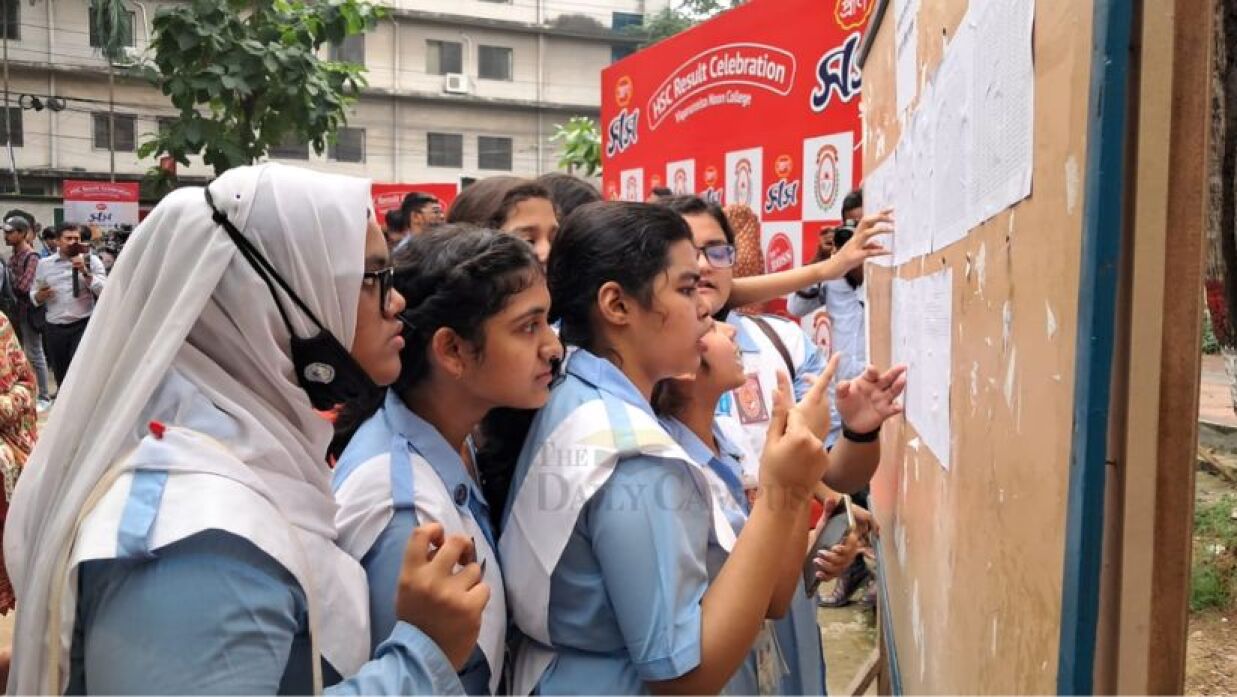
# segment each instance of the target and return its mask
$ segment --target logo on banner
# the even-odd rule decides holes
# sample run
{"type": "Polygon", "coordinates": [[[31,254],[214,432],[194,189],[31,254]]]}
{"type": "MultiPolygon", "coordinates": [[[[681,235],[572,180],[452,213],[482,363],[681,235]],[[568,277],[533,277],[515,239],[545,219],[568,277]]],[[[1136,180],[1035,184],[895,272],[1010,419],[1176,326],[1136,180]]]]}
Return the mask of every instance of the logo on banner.
{"type": "Polygon", "coordinates": [[[617,105],[621,108],[627,107],[631,102],[634,92],[634,85],[631,77],[626,75],[619,78],[616,83],[615,90],[615,98],[617,105]]]}
{"type": "Polygon", "coordinates": [[[734,174],[735,180],[735,195],[736,199],[733,203],[751,206],[752,200],[752,166],[750,161],[746,158],[742,158],[737,161],[734,174]]]}
{"type": "Polygon", "coordinates": [[[869,18],[878,0],[837,0],[834,11],[834,17],[839,27],[845,30],[858,29],[869,18]]]}
{"type": "MultiPolygon", "coordinates": [[[[721,85],[743,85],[766,90],[786,97],[793,87],[797,64],[793,54],[783,49],[768,45],[752,43],[734,43],[708,49],[690,58],[676,68],[653,93],[647,104],[647,112],[650,130],[655,130],[670,113],[698,93],[721,85]]],[[[687,107],[691,113],[710,106],[729,103],[745,105],[751,102],[733,90],[731,94],[720,94],[701,98],[687,107]]]]}
{"type": "Polygon", "coordinates": [[[810,108],[817,113],[824,111],[836,93],[843,103],[848,103],[859,93],[861,85],[861,74],[857,63],[856,56],[860,41],[860,33],[852,32],[841,46],[832,49],[822,56],[816,65],[816,84],[810,95],[810,108]]]}
{"type": "Polygon", "coordinates": [[[833,206],[838,196],[840,188],[839,155],[836,147],[830,144],[825,144],[818,151],[816,159],[817,165],[817,172],[814,184],[816,200],[822,210],[828,210],[833,206]]]}
{"type": "Polygon", "coordinates": [[[606,153],[608,157],[612,157],[619,153],[624,152],[638,141],[638,126],[640,110],[638,108],[631,112],[624,108],[610,121],[608,128],[608,139],[606,153]]]}
{"type": "Polygon", "coordinates": [[[637,178],[633,175],[629,175],[626,180],[625,185],[625,200],[630,201],[638,201],[642,198],[639,194],[638,188],[639,188],[637,178]]]}
{"type": "Polygon", "coordinates": [[[690,193],[688,186],[686,171],[682,168],[676,168],[673,173],[672,192],[676,195],[685,195],[690,193]]]}
{"type": "Polygon", "coordinates": [[[766,251],[766,264],[768,274],[791,269],[794,264],[794,255],[793,248],[790,238],[784,233],[779,232],[773,235],[766,251]]]}
{"type": "Polygon", "coordinates": [[[779,180],[767,188],[763,210],[767,213],[781,211],[798,204],[800,181],[791,181],[790,177],[793,167],[793,159],[788,155],[782,154],[775,162],[775,173],[779,180]]]}
{"type": "Polygon", "coordinates": [[[716,166],[708,166],[704,172],[704,179],[706,187],[700,194],[701,198],[708,202],[715,203],[722,206],[723,198],[723,191],[719,185],[719,174],[716,166]]]}

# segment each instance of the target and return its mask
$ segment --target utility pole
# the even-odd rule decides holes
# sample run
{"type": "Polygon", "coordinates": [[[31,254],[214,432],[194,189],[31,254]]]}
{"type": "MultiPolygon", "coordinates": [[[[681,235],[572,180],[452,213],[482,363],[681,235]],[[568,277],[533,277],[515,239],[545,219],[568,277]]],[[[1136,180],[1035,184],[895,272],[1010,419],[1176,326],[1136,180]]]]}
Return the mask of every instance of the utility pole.
{"type": "Polygon", "coordinates": [[[20,194],[20,185],[13,147],[13,137],[9,106],[10,89],[8,49],[8,36],[11,30],[10,24],[9,3],[20,0],[0,0],[0,12],[3,12],[3,33],[2,37],[3,49],[3,70],[4,92],[3,107],[5,123],[5,133],[8,153],[13,176],[14,194],[20,194]]]}

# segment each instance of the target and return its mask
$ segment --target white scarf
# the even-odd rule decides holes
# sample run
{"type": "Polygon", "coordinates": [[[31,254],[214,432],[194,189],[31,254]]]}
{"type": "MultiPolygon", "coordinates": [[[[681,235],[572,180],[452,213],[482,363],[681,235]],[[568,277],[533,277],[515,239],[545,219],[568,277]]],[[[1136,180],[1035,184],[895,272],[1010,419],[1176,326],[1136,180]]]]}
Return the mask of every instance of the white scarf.
{"type": "MultiPolygon", "coordinates": [[[[278,497],[276,505],[300,536],[333,543],[335,507],[324,457],[333,429],[313,412],[294,376],[287,331],[266,286],[212,217],[201,187],[175,190],[139,225],[115,267],[86,332],[51,417],[17,487],[5,530],[5,559],[19,601],[9,691],[26,694],[47,692],[49,602],[55,586],[68,580],[54,577],[57,560],[67,552],[79,512],[98,480],[144,437],[151,418],[185,426],[222,442],[248,472],[278,497]]],[[[233,169],[209,185],[216,205],[264,255],[328,329],[347,346],[351,346],[361,285],[370,185],[369,181],[272,164],[233,169]]],[[[312,335],[315,327],[284,298],[293,326],[302,337],[312,335]]]]}

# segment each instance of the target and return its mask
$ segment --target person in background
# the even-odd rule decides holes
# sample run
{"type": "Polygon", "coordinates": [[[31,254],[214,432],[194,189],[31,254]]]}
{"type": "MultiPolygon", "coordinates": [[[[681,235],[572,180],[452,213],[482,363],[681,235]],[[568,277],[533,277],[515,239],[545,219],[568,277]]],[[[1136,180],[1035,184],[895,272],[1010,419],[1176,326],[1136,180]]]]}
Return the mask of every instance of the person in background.
{"type": "Polygon", "coordinates": [[[35,326],[30,292],[34,284],[39,259],[30,242],[31,233],[28,222],[24,217],[14,215],[6,220],[3,225],[6,243],[12,248],[12,254],[8,263],[8,271],[17,303],[17,312],[10,320],[36,376],[38,388],[38,407],[41,412],[50,406],[50,394],[48,384],[48,367],[43,344],[42,332],[35,326]]]}
{"type": "Polygon", "coordinates": [[[29,294],[34,306],[47,306],[43,338],[48,361],[59,388],[63,388],[69,368],[105,284],[106,272],[100,259],[89,252],[87,245],[82,242],[82,227],[75,224],[65,223],[56,228],[57,254],[41,260],[38,265],[33,286],[29,294]]]}
{"type": "Polygon", "coordinates": [[[58,249],[56,228],[52,227],[44,227],[40,234],[40,238],[42,243],[41,249],[37,250],[40,258],[47,258],[57,253],[58,249]]]}
{"type": "MultiPolygon", "coordinates": [[[[7,318],[0,314],[0,469],[3,473],[4,497],[0,504],[0,538],[2,538],[9,505],[20,474],[35,444],[37,437],[36,385],[35,376],[22,350],[13,327],[7,318]]],[[[0,551],[0,615],[6,614],[14,608],[15,600],[13,589],[3,563],[5,559],[0,551]]]]}
{"type": "Polygon", "coordinates": [[[447,215],[447,223],[469,223],[481,227],[502,231],[520,238],[531,244],[538,259],[543,266],[547,263],[554,240],[559,228],[558,215],[548,189],[537,181],[509,176],[497,176],[480,180],[465,189],[453,203],[447,215]]]}
{"type": "Polygon", "coordinates": [[[842,218],[844,223],[850,223],[852,227],[856,227],[862,219],[864,210],[862,188],[858,188],[850,192],[844,197],[842,205],[842,218]]]}
{"type": "Polygon", "coordinates": [[[425,192],[412,192],[406,195],[401,205],[400,211],[403,216],[406,228],[411,235],[418,235],[435,226],[442,224],[445,219],[442,205],[438,198],[425,192]]]}
{"type": "Polygon", "coordinates": [[[384,236],[389,249],[393,252],[400,244],[410,236],[405,216],[400,209],[391,209],[385,213],[384,219],[385,225],[384,236]]]}
{"type": "Polygon", "coordinates": [[[582,205],[603,200],[601,194],[595,186],[577,176],[559,172],[553,172],[542,175],[536,181],[549,190],[553,203],[558,212],[560,221],[564,219],[577,208],[582,205]]]}
{"type": "Polygon", "coordinates": [[[674,192],[670,189],[662,186],[656,186],[651,188],[649,197],[647,199],[647,203],[655,203],[662,199],[674,196],[674,192]]]}
{"type": "MultiPolygon", "coordinates": [[[[804,317],[823,307],[826,311],[817,315],[815,322],[828,321],[831,350],[843,354],[837,375],[839,380],[849,380],[862,374],[866,367],[867,357],[865,311],[864,266],[849,270],[843,278],[826,281],[797,291],[788,297],[787,308],[792,315],[804,317]]],[[[832,592],[820,600],[821,605],[827,607],[841,607],[849,604],[851,594],[866,582],[868,587],[864,595],[864,604],[875,603],[875,584],[871,571],[860,555],[838,580],[832,592]]],[[[854,237],[855,229],[850,217],[843,225],[832,230],[832,241],[834,248],[842,248],[854,237]]],[[[862,195],[859,189],[847,195],[843,205],[850,216],[862,215],[862,195]]],[[[843,427],[841,419],[835,409],[831,415],[831,432],[827,442],[832,445],[840,437],[843,427]]],[[[865,508],[868,504],[868,489],[866,487],[854,495],[855,502],[865,508]]]]}
{"type": "Polygon", "coordinates": [[[104,267],[106,273],[110,274],[113,268],[118,255],[117,250],[111,247],[105,247],[100,250],[99,255],[104,267]]]}

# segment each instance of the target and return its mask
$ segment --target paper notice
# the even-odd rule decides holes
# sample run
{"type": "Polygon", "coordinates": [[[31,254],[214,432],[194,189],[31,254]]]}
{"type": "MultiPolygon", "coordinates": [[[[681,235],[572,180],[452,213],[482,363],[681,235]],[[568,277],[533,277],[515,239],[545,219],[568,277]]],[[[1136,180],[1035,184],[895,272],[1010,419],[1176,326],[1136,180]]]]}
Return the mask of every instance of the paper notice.
{"type": "Polygon", "coordinates": [[[898,114],[903,114],[916,96],[918,87],[917,17],[919,9],[919,0],[894,0],[896,55],[896,101],[898,114]]]}
{"type": "Polygon", "coordinates": [[[950,403],[952,325],[952,268],[911,280],[894,279],[891,328],[894,362],[908,364],[907,385],[904,400],[907,419],[944,468],[950,469],[951,418],[950,403]]]}
{"type": "Polygon", "coordinates": [[[1034,75],[1032,55],[1034,0],[986,0],[971,6],[966,22],[974,24],[972,92],[971,99],[974,109],[973,143],[975,167],[975,186],[972,193],[973,225],[977,225],[1029,195],[1031,191],[1034,131],[1034,75]]]}
{"type": "Polygon", "coordinates": [[[973,188],[973,125],[971,98],[971,87],[973,31],[964,22],[950,44],[932,83],[931,100],[927,110],[931,126],[934,130],[933,145],[934,150],[932,183],[933,217],[932,250],[938,251],[964,238],[973,224],[970,204],[973,188]]]}
{"type": "MultiPolygon", "coordinates": [[[[891,154],[877,167],[867,173],[863,181],[865,211],[871,214],[882,211],[895,205],[893,185],[893,176],[895,172],[895,154],[891,154]]],[[[889,250],[893,250],[897,243],[894,235],[879,235],[872,239],[889,250]]],[[[890,266],[893,262],[893,255],[871,259],[872,263],[883,266],[890,266]]],[[[896,227],[896,210],[895,212],[895,229],[896,227]]]]}

